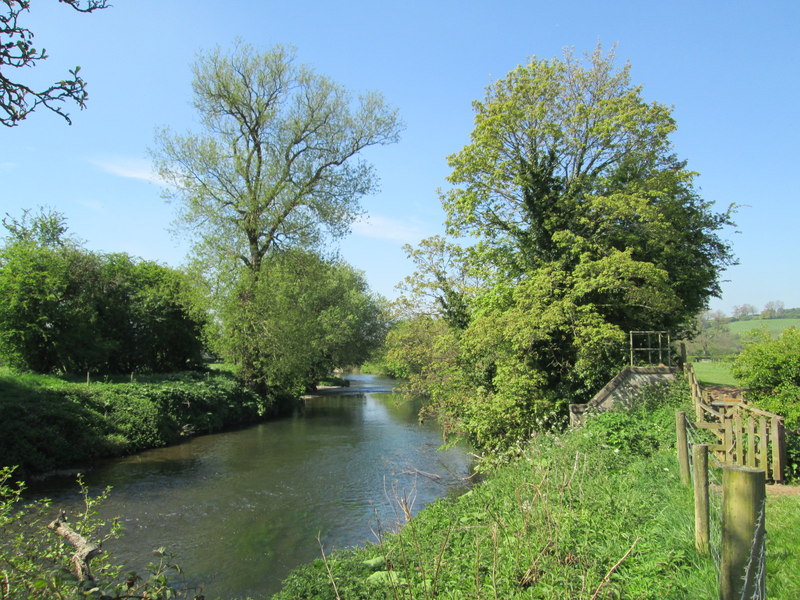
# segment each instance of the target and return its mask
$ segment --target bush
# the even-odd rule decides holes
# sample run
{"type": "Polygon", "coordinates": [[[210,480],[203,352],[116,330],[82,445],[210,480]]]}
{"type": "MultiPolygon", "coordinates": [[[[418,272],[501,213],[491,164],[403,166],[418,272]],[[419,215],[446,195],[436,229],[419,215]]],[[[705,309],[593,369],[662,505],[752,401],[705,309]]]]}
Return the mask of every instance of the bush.
{"type": "Polygon", "coordinates": [[[800,328],[788,328],[783,331],[777,339],[773,338],[766,332],[755,334],[734,362],[733,373],[748,389],[746,395],[749,400],[761,408],[781,415],[785,418],[787,457],[787,476],[793,479],[800,477],[800,328]]]}
{"type": "Polygon", "coordinates": [[[0,376],[0,466],[18,465],[23,476],[103,456],[113,456],[174,443],[189,435],[216,431],[229,426],[256,421],[266,416],[275,403],[272,399],[259,396],[242,385],[229,374],[184,373],[159,382],[139,383],[69,383],[56,378],[32,378],[0,376]]]}
{"type": "Polygon", "coordinates": [[[734,361],[733,374],[748,388],[748,398],[764,409],[784,415],[787,429],[794,431],[800,430],[800,329],[790,328],[783,331],[778,338],[774,339],[767,334],[756,334],[734,361]]]}

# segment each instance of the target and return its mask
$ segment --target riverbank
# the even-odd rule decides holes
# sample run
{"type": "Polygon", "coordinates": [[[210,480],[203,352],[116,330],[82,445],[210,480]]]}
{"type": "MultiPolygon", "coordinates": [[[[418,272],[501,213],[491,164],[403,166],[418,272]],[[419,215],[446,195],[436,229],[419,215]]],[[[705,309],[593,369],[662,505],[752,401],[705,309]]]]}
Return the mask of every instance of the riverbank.
{"type": "Polygon", "coordinates": [[[215,432],[238,425],[257,422],[267,417],[276,407],[275,399],[257,395],[238,382],[231,374],[223,371],[187,372],[153,376],[137,376],[126,381],[76,382],[52,376],[21,374],[2,368],[0,372],[0,466],[18,465],[17,477],[25,477],[95,459],[126,455],[142,450],[172,444],[192,435],[215,432]]]}
{"type": "MultiPolygon", "coordinates": [[[[431,599],[510,599],[617,598],[710,600],[719,596],[713,559],[696,554],[693,535],[693,502],[691,491],[680,484],[674,449],[674,410],[687,408],[688,391],[680,386],[652,395],[640,410],[596,416],[586,427],[559,435],[546,435],[534,440],[518,460],[489,474],[484,482],[460,497],[438,500],[408,522],[403,529],[379,543],[353,551],[334,553],[295,570],[273,600],[431,599]]],[[[771,599],[790,600],[800,596],[800,549],[793,533],[800,527],[800,497],[769,495],[767,506],[768,551],[766,580],[771,599]]]]}

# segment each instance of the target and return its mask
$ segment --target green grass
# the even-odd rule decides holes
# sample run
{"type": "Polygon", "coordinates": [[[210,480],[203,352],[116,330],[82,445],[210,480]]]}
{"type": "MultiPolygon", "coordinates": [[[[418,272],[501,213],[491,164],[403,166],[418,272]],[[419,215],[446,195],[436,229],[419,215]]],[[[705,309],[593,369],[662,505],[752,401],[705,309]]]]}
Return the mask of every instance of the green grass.
{"type": "Polygon", "coordinates": [[[757,319],[737,321],[732,321],[728,323],[728,327],[731,332],[740,336],[754,330],[764,329],[772,335],[777,336],[784,330],[791,327],[795,327],[800,328],[800,318],[777,318],[775,319],[757,319]]]}
{"type": "Polygon", "coordinates": [[[18,466],[17,475],[23,477],[93,459],[132,453],[140,450],[174,443],[189,435],[218,431],[228,426],[258,421],[264,418],[274,404],[272,398],[259,396],[247,389],[230,374],[223,371],[126,376],[77,381],[46,375],[18,374],[6,368],[0,368],[0,466],[18,466]]]}
{"type": "Polygon", "coordinates": [[[766,521],[767,533],[767,590],[770,598],[800,598],[800,554],[797,533],[800,529],[800,494],[788,496],[780,495],[769,495],[767,499],[766,521]]]}
{"type": "Polygon", "coordinates": [[[731,363],[728,361],[699,361],[693,363],[694,370],[699,380],[702,385],[727,385],[737,387],[741,387],[731,372],[731,363]]]}

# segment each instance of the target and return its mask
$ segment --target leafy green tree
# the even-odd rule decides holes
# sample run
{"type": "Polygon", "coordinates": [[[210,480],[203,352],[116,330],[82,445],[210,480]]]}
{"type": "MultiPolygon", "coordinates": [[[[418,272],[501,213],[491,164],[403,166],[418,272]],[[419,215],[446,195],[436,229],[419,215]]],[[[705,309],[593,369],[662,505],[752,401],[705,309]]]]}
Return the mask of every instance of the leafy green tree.
{"type": "Polygon", "coordinates": [[[8,214],[2,219],[2,224],[6,231],[7,243],[17,243],[26,242],[45,247],[62,247],[68,245],[75,245],[76,241],[67,236],[66,218],[59,212],[41,207],[36,215],[29,209],[24,209],[20,218],[16,218],[8,214]]]}
{"type": "Polygon", "coordinates": [[[397,142],[400,124],[395,110],[389,108],[378,93],[366,93],[355,102],[347,90],[305,66],[295,64],[293,52],[280,46],[261,53],[248,45],[238,44],[232,55],[225,55],[218,49],[200,58],[194,68],[194,103],[202,123],[203,133],[180,135],[165,130],[160,133],[154,155],[161,176],[171,184],[165,193],[179,202],[179,221],[197,233],[195,250],[208,275],[218,276],[226,292],[236,294],[221,314],[242,334],[234,338],[244,343],[237,353],[243,377],[251,381],[263,380],[268,357],[262,353],[260,339],[266,334],[255,307],[271,253],[292,248],[312,248],[327,236],[336,238],[345,234],[360,211],[359,199],[377,187],[373,169],[358,156],[369,147],[397,142]],[[238,315],[230,306],[239,306],[238,315]]]}
{"type": "Polygon", "coordinates": [[[668,136],[676,128],[668,107],[644,101],[639,87],[631,85],[628,66],[615,69],[613,53],[604,56],[599,47],[583,62],[567,51],[563,60],[532,59],[489,87],[484,100],[475,102],[475,126],[469,144],[448,159],[453,170],[448,179],[453,187],[442,195],[448,235],[474,238],[477,242],[461,251],[470,271],[485,283],[470,302],[469,324],[457,338],[464,372],[456,389],[433,395],[434,404],[461,419],[464,430],[484,449],[511,451],[520,438],[558,421],[559,407],[570,401],[587,400],[622,364],[627,331],[663,329],[677,333],[690,330],[694,317],[719,290],[719,272],[734,259],[718,231],[730,222],[731,211],[718,213],[694,191],[693,174],[673,155],[668,136]]]}
{"type": "Polygon", "coordinates": [[[754,331],[751,338],[733,363],[733,374],[748,390],[748,398],[764,408],[785,416],[787,428],[800,432],[800,329],[792,327],[784,330],[776,340],[767,331],[754,331]]]}
{"type": "Polygon", "coordinates": [[[401,294],[396,303],[398,311],[408,317],[422,314],[432,316],[440,316],[451,326],[457,329],[464,329],[469,321],[469,305],[480,284],[473,273],[462,249],[442,236],[434,236],[421,241],[416,249],[407,243],[403,248],[407,255],[417,266],[414,274],[405,278],[398,286],[401,294]]]}
{"type": "Polygon", "coordinates": [[[153,262],[135,260],[124,254],[97,254],[85,250],[67,236],[64,216],[57,213],[43,211],[32,219],[28,210],[18,221],[9,217],[3,221],[9,233],[0,252],[0,319],[0,358],[11,366],[41,372],[84,373],[88,371],[100,372],[165,371],[190,368],[200,364],[203,346],[200,336],[205,316],[195,308],[189,297],[189,284],[182,273],[153,262]]]}
{"type": "Polygon", "coordinates": [[[400,125],[395,111],[388,108],[379,94],[365,93],[354,107],[349,91],[294,61],[293,51],[278,46],[261,54],[249,45],[238,44],[233,54],[227,57],[218,49],[199,59],[194,68],[194,103],[204,128],[201,134],[177,135],[165,129],[160,133],[154,155],[161,176],[172,185],[165,192],[180,203],[180,222],[197,227],[199,253],[222,261],[226,268],[236,261],[257,277],[264,257],[275,247],[307,246],[319,241],[322,227],[331,235],[342,236],[359,213],[359,198],[375,189],[375,178],[371,167],[357,157],[365,148],[397,142],[400,125]]]}
{"type": "Polygon", "coordinates": [[[248,378],[261,388],[280,394],[300,394],[335,368],[361,364],[382,343],[388,324],[385,308],[380,300],[372,296],[362,275],[344,262],[323,260],[313,252],[295,250],[271,255],[262,265],[261,276],[255,284],[244,275],[237,284],[253,296],[244,306],[238,301],[241,296],[238,288],[222,302],[220,330],[216,345],[224,358],[241,368],[247,368],[249,359],[259,357],[248,378]]]}
{"type": "Polygon", "coordinates": [[[792,327],[784,330],[777,339],[773,337],[766,330],[754,331],[741,352],[734,361],[732,371],[734,375],[747,389],[746,395],[747,399],[763,409],[782,415],[785,419],[786,431],[787,475],[792,478],[800,478],[800,329],[792,327]]]}
{"type": "MultiPolygon", "coordinates": [[[[8,78],[8,68],[21,69],[34,67],[39,62],[48,58],[46,51],[35,48],[32,42],[34,35],[30,30],[19,23],[21,14],[30,10],[30,0],[5,0],[5,10],[0,16],[0,35],[4,40],[0,47],[0,68],[4,71],[0,75],[0,123],[8,127],[16,126],[38,107],[42,106],[59,115],[71,124],[69,116],[61,106],[64,102],[73,101],[83,110],[88,97],[86,83],[79,74],[80,66],[69,71],[70,78],[56,82],[38,92],[25,84],[8,78]]],[[[109,7],[108,0],[59,0],[79,12],[89,13],[109,7]]]]}

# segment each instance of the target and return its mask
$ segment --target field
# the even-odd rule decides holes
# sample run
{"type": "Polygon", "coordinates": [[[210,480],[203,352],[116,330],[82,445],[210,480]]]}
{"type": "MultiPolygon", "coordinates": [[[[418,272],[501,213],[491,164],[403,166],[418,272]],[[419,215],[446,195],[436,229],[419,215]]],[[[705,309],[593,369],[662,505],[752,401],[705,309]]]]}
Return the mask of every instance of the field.
{"type": "Polygon", "coordinates": [[[800,328],[800,318],[778,318],[774,319],[759,319],[734,321],[728,322],[728,329],[735,334],[741,336],[751,331],[756,330],[763,329],[775,336],[779,334],[785,329],[792,327],[800,328]]]}
{"type": "Polygon", "coordinates": [[[731,372],[731,362],[723,360],[715,360],[711,361],[699,361],[693,363],[695,372],[699,380],[702,385],[721,385],[739,387],[738,383],[731,372]]]}

